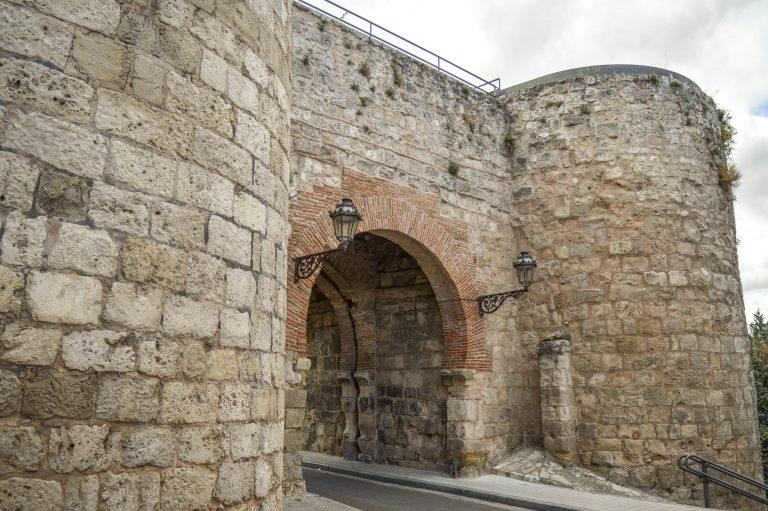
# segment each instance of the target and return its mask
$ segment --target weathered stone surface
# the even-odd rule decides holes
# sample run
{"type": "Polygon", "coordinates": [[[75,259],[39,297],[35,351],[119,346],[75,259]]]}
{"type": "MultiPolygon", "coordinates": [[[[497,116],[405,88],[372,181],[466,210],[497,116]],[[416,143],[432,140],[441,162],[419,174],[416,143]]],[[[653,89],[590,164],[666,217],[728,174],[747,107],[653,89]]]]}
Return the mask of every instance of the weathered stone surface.
{"type": "Polygon", "coordinates": [[[190,152],[192,158],[199,164],[228,178],[242,186],[247,187],[252,184],[252,158],[245,150],[210,131],[202,128],[196,128],[190,152]]]}
{"type": "Polygon", "coordinates": [[[17,211],[12,211],[5,220],[4,231],[0,248],[2,252],[2,261],[7,264],[25,266],[38,267],[42,265],[43,246],[46,238],[46,217],[25,218],[17,211]]]}
{"type": "Polygon", "coordinates": [[[0,205],[16,209],[22,212],[28,211],[32,208],[33,196],[39,173],[39,167],[33,163],[29,159],[17,154],[0,151],[0,205]]]}
{"type": "Polygon", "coordinates": [[[183,344],[177,341],[159,338],[160,339],[148,339],[139,341],[138,346],[138,358],[137,367],[139,371],[145,374],[162,378],[172,378],[178,376],[180,369],[180,362],[182,354],[183,344]]]}
{"type": "Polygon", "coordinates": [[[178,442],[178,454],[180,459],[189,463],[208,464],[217,463],[225,456],[225,436],[220,426],[195,426],[183,428],[179,431],[178,442]]]}
{"type": "Polygon", "coordinates": [[[144,239],[130,239],[125,242],[122,255],[123,267],[123,272],[126,278],[140,282],[152,282],[162,287],[183,292],[185,288],[186,277],[185,272],[187,256],[184,251],[144,239]]]}
{"type": "Polygon", "coordinates": [[[22,324],[9,324],[3,332],[2,338],[4,351],[1,358],[6,361],[18,364],[31,365],[50,365],[54,363],[61,344],[62,331],[58,329],[24,328],[22,324]]]}
{"type": "Polygon", "coordinates": [[[80,72],[106,87],[118,90],[123,88],[127,79],[130,66],[130,52],[126,47],[112,40],[97,33],[78,33],[75,38],[70,57],[67,63],[67,73],[74,74],[80,72]]]}
{"type": "Polygon", "coordinates": [[[234,184],[229,180],[210,172],[198,166],[185,163],[181,163],[179,168],[176,197],[179,201],[227,216],[231,216],[234,192],[234,184]]]}
{"type": "Polygon", "coordinates": [[[152,225],[151,233],[152,237],[162,242],[178,246],[187,249],[199,249],[205,247],[205,225],[207,218],[207,214],[196,209],[168,203],[159,203],[153,208],[152,225]]]}
{"type": "Polygon", "coordinates": [[[0,430],[0,475],[5,475],[17,471],[37,471],[43,459],[43,443],[34,427],[9,427],[2,426],[0,430]]]}
{"type": "Polygon", "coordinates": [[[32,271],[28,274],[26,292],[28,305],[31,310],[33,317],[39,321],[82,325],[90,323],[97,325],[101,311],[102,288],[101,282],[94,278],[56,273],[32,271]]]}
{"type": "Polygon", "coordinates": [[[246,193],[242,193],[235,194],[233,208],[234,218],[237,223],[251,230],[262,234],[266,233],[266,206],[254,197],[246,193]]]}
{"type": "Polygon", "coordinates": [[[149,228],[150,210],[148,206],[149,198],[141,194],[126,191],[97,181],[91,192],[91,201],[88,211],[88,218],[98,227],[118,230],[130,234],[138,236],[147,236],[149,228]]]}
{"type": "Polygon", "coordinates": [[[56,0],[36,0],[36,7],[42,11],[80,26],[109,35],[114,34],[117,28],[120,17],[120,6],[116,0],[82,0],[75,2],[64,2],[56,0]]]}
{"type": "Polygon", "coordinates": [[[209,219],[208,230],[208,239],[207,250],[213,254],[246,266],[250,266],[251,258],[251,233],[213,214],[209,219]]]}
{"type": "Polygon", "coordinates": [[[57,114],[81,120],[87,119],[90,111],[90,103],[94,95],[93,88],[83,81],[69,76],[45,66],[32,62],[0,57],[0,97],[3,101],[29,105],[39,109],[53,112],[57,114]]]}
{"type": "Polygon", "coordinates": [[[252,308],[257,292],[257,287],[256,280],[252,272],[235,268],[228,268],[226,284],[227,288],[226,294],[227,304],[234,307],[245,308],[252,308]]]}
{"type": "Polygon", "coordinates": [[[28,154],[54,166],[77,175],[99,179],[103,174],[107,156],[107,148],[106,139],[100,135],[76,125],[37,113],[18,113],[7,120],[8,125],[2,138],[2,144],[7,147],[28,154]]]}
{"type": "Polygon", "coordinates": [[[0,509],[19,511],[60,511],[63,503],[62,490],[59,482],[55,481],[27,478],[13,477],[0,482],[0,509]]]}
{"type": "Polygon", "coordinates": [[[200,79],[215,90],[221,93],[226,92],[227,88],[228,65],[226,61],[210,50],[203,49],[200,71],[200,79]]]}
{"type": "Polygon", "coordinates": [[[113,160],[113,164],[108,174],[117,182],[144,192],[165,197],[173,197],[176,174],[177,161],[159,155],[118,141],[112,141],[111,148],[113,160]]]}
{"type": "Polygon", "coordinates": [[[134,61],[134,75],[131,85],[133,93],[140,98],[158,105],[163,103],[165,95],[164,87],[169,67],[160,60],[142,52],[137,52],[134,61]]]}
{"type": "Polygon", "coordinates": [[[48,461],[51,468],[57,472],[68,473],[74,470],[85,471],[93,470],[98,471],[105,470],[114,463],[117,453],[118,436],[110,433],[109,425],[74,425],[69,427],[52,428],[48,445],[48,461]]]}
{"type": "Polygon", "coordinates": [[[5,266],[0,266],[0,312],[18,312],[21,307],[21,298],[18,292],[24,288],[24,274],[13,270],[5,266]]]}
{"type": "Polygon", "coordinates": [[[17,377],[11,372],[0,370],[0,418],[18,413],[20,408],[22,391],[21,390],[21,384],[17,377]]]}
{"type": "Polygon", "coordinates": [[[135,467],[145,465],[150,465],[163,468],[171,465],[174,459],[175,445],[175,436],[172,430],[165,428],[148,428],[131,431],[125,444],[122,457],[124,466],[129,467],[135,467]]]}
{"type": "Polygon", "coordinates": [[[262,452],[265,425],[258,423],[246,423],[242,424],[232,424],[228,426],[227,437],[230,455],[234,461],[258,457],[262,452]]]}
{"type": "Polygon", "coordinates": [[[232,350],[218,349],[209,351],[207,364],[208,370],[206,376],[208,380],[232,380],[237,378],[238,374],[236,354],[232,350]]]}
{"type": "Polygon", "coordinates": [[[74,332],[64,337],[62,344],[62,357],[67,367],[83,371],[93,370],[97,371],[126,372],[134,370],[135,355],[133,347],[121,343],[126,340],[127,334],[105,330],[94,330],[86,332],[74,332]]]}
{"type": "Polygon", "coordinates": [[[172,296],[165,299],[163,317],[163,327],[166,334],[172,336],[186,336],[200,338],[209,338],[213,336],[218,328],[219,313],[216,307],[208,303],[198,302],[179,296],[172,296]]]}
{"type": "Polygon", "coordinates": [[[178,116],[172,115],[127,95],[105,89],[99,89],[98,94],[95,122],[98,129],[110,133],[127,137],[137,142],[148,145],[157,149],[172,152],[184,152],[192,139],[192,129],[189,123],[178,116]]]}
{"type": "Polygon", "coordinates": [[[230,505],[245,501],[253,496],[255,489],[254,484],[255,480],[253,463],[249,461],[237,463],[223,463],[219,468],[219,474],[216,485],[216,497],[225,504],[230,505]]]}
{"type": "Polygon", "coordinates": [[[272,344],[272,324],[270,315],[266,312],[253,310],[251,313],[251,327],[250,331],[251,347],[261,351],[270,351],[272,344]]]}
{"type": "Polygon", "coordinates": [[[225,292],[227,265],[220,259],[201,252],[190,252],[188,262],[187,291],[202,298],[217,301],[223,301],[225,292]]]}
{"type": "Polygon", "coordinates": [[[228,82],[228,88],[227,92],[228,96],[233,103],[239,107],[255,115],[259,115],[262,98],[256,85],[251,80],[230,68],[227,80],[228,82]]]}
{"type": "Polygon", "coordinates": [[[9,51],[40,59],[49,62],[59,68],[64,68],[73,36],[73,28],[60,21],[25,8],[22,8],[7,4],[0,4],[0,26],[5,27],[0,36],[0,47],[9,51]]]}
{"type": "Polygon", "coordinates": [[[269,463],[262,457],[255,460],[254,463],[255,485],[254,485],[256,497],[265,497],[273,485],[273,474],[269,463]]]}
{"type": "Polygon", "coordinates": [[[220,399],[218,418],[221,421],[245,421],[250,418],[251,408],[251,386],[247,384],[233,383],[228,383],[223,385],[220,399]]]}
{"type": "Polygon", "coordinates": [[[97,418],[114,421],[147,422],[155,419],[158,412],[159,385],[157,379],[135,376],[103,376],[100,382],[96,410],[97,418]]]}
{"type": "Polygon", "coordinates": [[[159,500],[161,484],[161,473],[145,471],[146,472],[127,472],[108,475],[101,496],[102,503],[106,509],[118,511],[154,511],[159,500]]]}
{"type": "Polygon", "coordinates": [[[238,109],[236,119],[235,140],[255,157],[259,159],[264,165],[269,165],[270,149],[270,134],[266,127],[261,123],[245,112],[238,109]]]}
{"type": "Polygon", "coordinates": [[[118,248],[116,244],[105,231],[92,229],[78,224],[64,223],[56,226],[55,233],[48,242],[48,266],[55,269],[73,270],[88,274],[110,277],[116,275],[118,264],[118,248]]]}
{"type": "Polygon", "coordinates": [[[194,18],[190,31],[193,34],[202,41],[206,41],[213,50],[217,54],[233,64],[238,65],[242,63],[242,47],[238,44],[236,36],[222,21],[213,16],[206,15],[203,11],[199,11],[194,18]]]}
{"type": "Polygon", "coordinates": [[[41,172],[37,191],[36,206],[38,211],[51,217],[57,217],[70,221],[81,222],[86,219],[87,200],[89,193],[89,188],[85,179],[50,170],[41,172]]]}
{"type": "Polygon", "coordinates": [[[93,376],[80,373],[52,371],[44,371],[36,374],[28,380],[24,388],[22,414],[28,417],[45,419],[53,417],[74,418],[82,419],[90,417],[96,391],[93,376]]]}
{"type": "Polygon", "coordinates": [[[162,511],[178,511],[204,509],[208,506],[212,496],[216,478],[216,474],[205,468],[191,468],[174,468],[165,470],[160,506],[162,511]]]}
{"type": "Polygon", "coordinates": [[[166,106],[169,111],[190,116],[204,126],[225,136],[231,138],[233,134],[232,121],[233,114],[230,106],[217,94],[207,89],[197,86],[190,81],[175,73],[168,73],[167,82],[168,94],[166,100],[166,106]]]}
{"type": "Polygon", "coordinates": [[[162,291],[155,288],[142,289],[132,284],[116,282],[112,285],[104,312],[104,319],[123,325],[133,330],[148,331],[158,330],[160,326],[162,291]]]}
{"type": "Polygon", "coordinates": [[[98,503],[99,489],[99,477],[95,475],[75,477],[70,477],[67,481],[65,488],[65,511],[96,511],[98,503]]]}
{"type": "Polygon", "coordinates": [[[250,318],[248,312],[241,312],[231,309],[225,309],[221,311],[220,320],[221,329],[220,334],[220,341],[222,346],[231,346],[244,348],[248,348],[250,344],[250,318]]]}
{"type": "Polygon", "coordinates": [[[160,416],[161,421],[167,423],[190,423],[211,422],[215,421],[217,413],[219,400],[219,393],[216,385],[204,383],[171,382],[164,384],[162,399],[163,404],[160,416]]]}

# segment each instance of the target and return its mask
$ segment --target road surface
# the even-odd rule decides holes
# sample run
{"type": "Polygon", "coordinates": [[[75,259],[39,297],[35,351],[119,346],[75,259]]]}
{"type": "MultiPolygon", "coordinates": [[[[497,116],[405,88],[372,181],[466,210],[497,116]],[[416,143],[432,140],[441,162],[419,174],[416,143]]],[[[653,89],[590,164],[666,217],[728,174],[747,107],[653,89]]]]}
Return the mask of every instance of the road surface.
{"type": "Polygon", "coordinates": [[[363,511],[526,511],[522,508],[507,506],[448,494],[377,482],[304,467],[303,472],[307,491],[334,500],[363,511]]]}

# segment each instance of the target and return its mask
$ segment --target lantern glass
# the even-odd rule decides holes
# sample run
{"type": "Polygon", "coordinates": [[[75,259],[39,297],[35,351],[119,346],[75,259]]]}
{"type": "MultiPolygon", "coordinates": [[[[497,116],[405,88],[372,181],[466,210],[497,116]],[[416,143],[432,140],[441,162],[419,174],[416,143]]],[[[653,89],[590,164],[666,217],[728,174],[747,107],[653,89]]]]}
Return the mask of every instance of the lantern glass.
{"type": "Polygon", "coordinates": [[[341,203],[336,206],[335,210],[329,213],[332,220],[335,235],[340,244],[350,241],[354,238],[355,233],[358,223],[362,218],[351,199],[344,198],[341,203]]]}
{"type": "Polygon", "coordinates": [[[537,267],[537,263],[532,257],[529,252],[521,252],[516,261],[513,265],[517,273],[520,284],[526,289],[530,286],[534,279],[535,273],[535,268],[537,267]]]}

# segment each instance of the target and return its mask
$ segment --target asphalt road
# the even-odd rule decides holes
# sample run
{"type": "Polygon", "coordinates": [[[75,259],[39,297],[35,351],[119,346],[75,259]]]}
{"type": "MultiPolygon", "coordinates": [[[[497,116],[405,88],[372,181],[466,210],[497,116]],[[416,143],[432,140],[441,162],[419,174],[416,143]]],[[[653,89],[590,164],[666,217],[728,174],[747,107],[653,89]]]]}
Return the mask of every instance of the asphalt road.
{"type": "Polygon", "coordinates": [[[447,494],[383,483],[304,467],[303,472],[306,483],[307,491],[334,500],[363,511],[497,511],[501,510],[512,511],[526,511],[522,508],[506,506],[447,494]]]}

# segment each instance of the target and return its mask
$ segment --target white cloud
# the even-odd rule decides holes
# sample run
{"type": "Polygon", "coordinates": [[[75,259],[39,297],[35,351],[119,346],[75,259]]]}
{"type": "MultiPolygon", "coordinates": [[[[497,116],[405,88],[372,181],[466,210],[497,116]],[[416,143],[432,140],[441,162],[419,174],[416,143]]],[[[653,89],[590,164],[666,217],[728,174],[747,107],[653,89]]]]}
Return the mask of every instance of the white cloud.
{"type": "Polygon", "coordinates": [[[742,185],[737,189],[736,212],[740,264],[748,318],[759,307],[768,314],[768,117],[756,113],[768,110],[768,88],[765,83],[768,72],[768,4],[765,0],[646,0],[642,2],[620,2],[608,0],[342,0],[343,5],[487,78],[501,77],[503,86],[508,86],[560,70],[589,65],[626,63],[665,67],[686,75],[733,113],[733,122],[738,132],[734,156],[743,174],[742,185]]]}

